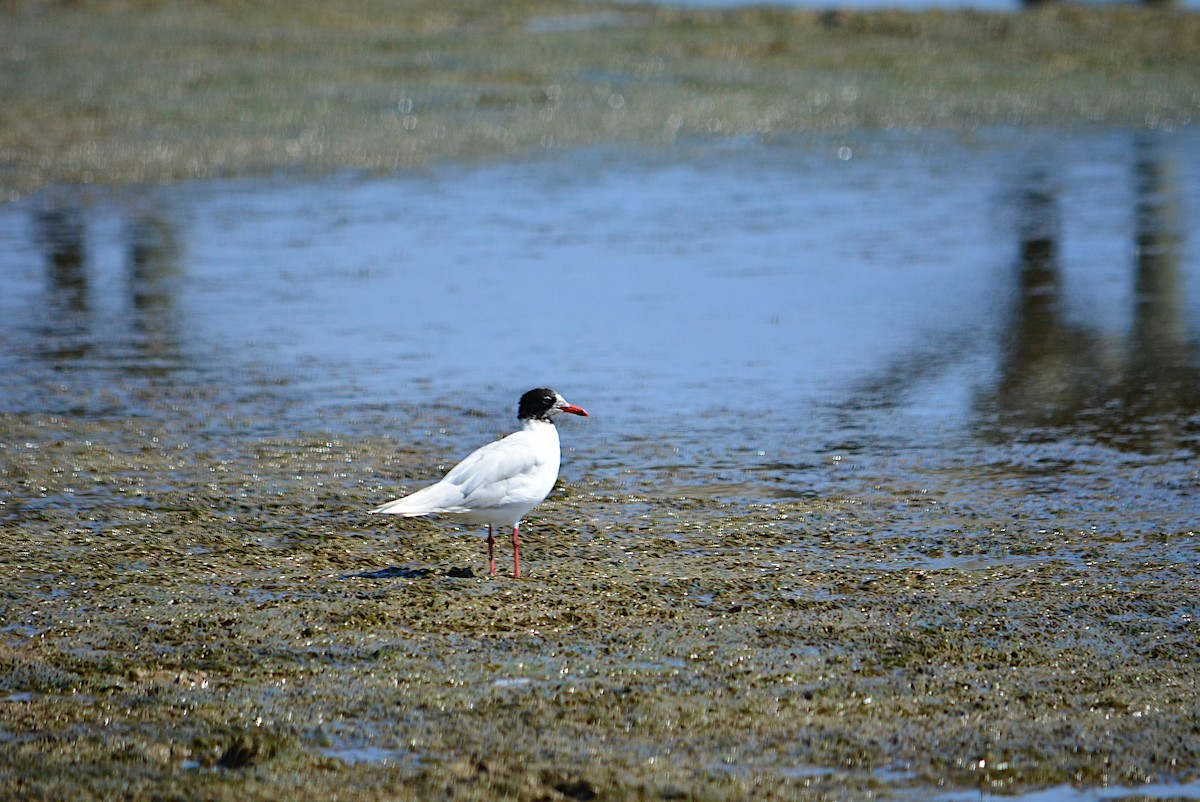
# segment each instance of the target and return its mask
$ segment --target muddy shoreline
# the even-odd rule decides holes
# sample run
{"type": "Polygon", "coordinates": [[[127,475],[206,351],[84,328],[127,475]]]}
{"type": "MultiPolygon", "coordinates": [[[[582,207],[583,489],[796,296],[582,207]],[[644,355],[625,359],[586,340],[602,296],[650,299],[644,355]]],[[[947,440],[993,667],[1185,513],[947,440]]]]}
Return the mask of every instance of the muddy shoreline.
{"type": "Polygon", "coordinates": [[[656,483],[661,492],[638,494],[573,453],[581,480],[563,486],[529,519],[523,551],[528,577],[487,579],[481,539],[418,520],[391,534],[361,513],[391,489],[437,471],[430,457],[391,439],[354,436],[232,437],[218,451],[203,445],[201,421],[80,420],[11,414],[1,417],[4,473],[0,662],[3,666],[0,794],[10,798],[311,798],[720,799],[922,798],[936,789],[974,788],[999,794],[1069,783],[1084,787],[1189,781],[1198,767],[1195,600],[1200,580],[1194,531],[1145,534],[1060,530],[916,489],[759,503],[723,501],[656,483]],[[929,542],[924,511],[941,501],[967,534],[953,542],[929,542]]]}

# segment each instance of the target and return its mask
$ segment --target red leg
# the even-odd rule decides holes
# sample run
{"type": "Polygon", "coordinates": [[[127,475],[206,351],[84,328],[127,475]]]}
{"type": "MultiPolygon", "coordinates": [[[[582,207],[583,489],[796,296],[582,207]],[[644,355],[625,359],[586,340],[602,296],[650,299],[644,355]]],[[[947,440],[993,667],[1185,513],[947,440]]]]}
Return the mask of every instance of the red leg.
{"type": "Polygon", "coordinates": [[[519,548],[518,525],[514,525],[513,530],[513,546],[514,568],[514,576],[521,577],[519,563],[519,548]]]}
{"type": "Polygon", "coordinates": [[[488,529],[488,539],[487,539],[489,555],[489,575],[494,576],[495,574],[494,547],[493,527],[489,524],[488,529]]]}

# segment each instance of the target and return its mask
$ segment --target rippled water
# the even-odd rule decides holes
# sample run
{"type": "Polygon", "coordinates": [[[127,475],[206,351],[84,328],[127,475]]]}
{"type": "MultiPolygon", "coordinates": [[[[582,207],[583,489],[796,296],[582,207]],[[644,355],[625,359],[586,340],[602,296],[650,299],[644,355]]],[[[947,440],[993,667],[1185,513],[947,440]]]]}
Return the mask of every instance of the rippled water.
{"type": "MultiPolygon", "coordinates": [[[[1113,787],[1081,790],[1068,786],[1060,786],[1018,795],[1006,795],[1002,798],[1013,802],[1101,802],[1107,800],[1137,799],[1142,800],[1200,799],[1200,782],[1179,784],[1149,784],[1136,787],[1117,786],[1113,787]]],[[[933,798],[934,802],[975,802],[982,796],[978,791],[968,792],[952,792],[938,795],[933,798]]]]}
{"type": "Polygon", "coordinates": [[[1178,532],[1195,525],[1200,432],[1200,178],[1200,135],[1112,130],[1082,134],[1001,131],[703,144],[663,151],[596,150],[487,166],[444,166],[419,174],[219,182],[127,189],[60,187],[0,209],[0,338],[0,411],[170,417],[170,408],[210,405],[260,415],[267,434],[314,429],[406,436],[401,409],[442,406],[481,413],[431,445],[456,456],[505,426],[521,390],[547,383],[594,414],[563,434],[576,451],[564,471],[621,473],[635,490],[669,477],[673,487],[745,498],[936,487],[948,498],[1009,505],[1035,516],[1054,506],[1053,525],[1178,532]]]}

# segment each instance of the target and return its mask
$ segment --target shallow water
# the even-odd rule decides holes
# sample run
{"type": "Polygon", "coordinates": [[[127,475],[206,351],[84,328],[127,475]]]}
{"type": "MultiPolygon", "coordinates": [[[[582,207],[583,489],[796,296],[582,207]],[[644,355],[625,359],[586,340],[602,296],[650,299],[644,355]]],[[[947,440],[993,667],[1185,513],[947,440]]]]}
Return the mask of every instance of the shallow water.
{"type": "MultiPolygon", "coordinates": [[[[1127,799],[1150,800],[1195,799],[1200,798],[1200,782],[1177,784],[1150,784],[1134,788],[1118,786],[1114,787],[1082,790],[1067,786],[1059,786],[1029,793],[999,797],[1011,802],[1099,802],[1103,800],[1118,800],[1127,799]]],[[[982,797],[978,791],[945,793],[934,797],[933,802],[976,802],[982,797]]]]}
{"type": "MultiPolygon", "coordinates": [[[[1013,515],[1046,516],[1048,528],[1149,533],[1190,529],[1195,525],[1200,411],[1200,253],[1190,233],[1200,229],[1198,134],[1111,130],[1084,134],[989,132],[702,144],[665,151],[599,150],[489,166],[447,167],[389,178],[212,182],[119,190],[64,186],[0,208],[0,266],[8,286],[0,299],[0,409],[75,415],[171,416],[180,410],[229,409],[269,434],[322,429],[354,435],[387,433],[450,458],[506,428],[518,393],[548,383],[591,411],[592,419],[564,427],[566,477],[620,476],[628,488],[755,502],[841,492],[938,491],[944,503],[1016,505],[1013,515]],[[406,429],[406,410],[472,411],[459,427],[406,429]]],[[[938,533],[937,514],[918,522],[938,533]]]]}

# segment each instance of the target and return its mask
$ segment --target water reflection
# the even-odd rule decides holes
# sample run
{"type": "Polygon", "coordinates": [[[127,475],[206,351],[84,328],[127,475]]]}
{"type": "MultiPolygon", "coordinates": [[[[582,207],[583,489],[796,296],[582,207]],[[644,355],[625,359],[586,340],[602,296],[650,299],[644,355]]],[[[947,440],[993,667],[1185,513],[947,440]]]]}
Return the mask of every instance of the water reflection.
{"type": "Polygon", "coordinates": [[[169,375],[156,388],[230,387],[249,396],[287,397],[302,425],[328,412],[351,430],[363,411],[453,395],[466,407],[485,410],[530,380],[571,386],[596,402],[620,437],[649,437],[701,456],[706,470],[721,464],[737,482],[748,452],[806,487],[826,452],[868,458],[944,448],[976,451],[1015,442],[1078,439],[1143,452],[1196,447],[1200,361],[1196,340],[1195,248],[1183,235],[1197,224],[1195,134],[1141,135],[1112,131],[1050,147],[1032,147],[1026,132],[965,144],[949,138],[863,141],[847,161],[827,142],[729,144],[650,154],[609,151],[381,179],[338,177],[316,182],[210,182],[154,190],[70,191],[0,208],[0,268],[14,292],[0,298],[0,403],[9,408],[59,402],[58,387],[94,388],[169,375]],[[1080,312],[1081,298],[1099,302],[1095,316],[1080,312]],[[1119,325],[1103,310],[1124,309],[1119,325]]]}
{"type": "Polygon", "coordinates": [[[40,333],[44,340],[44,354],[54,360],[78,358],[86,354],[91,344],[88,337],[89,297],[84,217],[81,207],[76,203],[67,202],[50,206],[35,213],[33,221],[37,242],[44,255],[46,282],[45,312],[40,333]]]}
{"type": "Polygon", "coordinates": [[[180,348],[176,302],[181,276],[181,251],[176,224],[159,214],[151,213],[134,217],[126,226],[128,292],[136,343],[142,358],[142,370],[167,370],[178,360],[180,348]]]}
{"type": "Polygon", "coordinates": [[[1055,438],[1066,432],[1077,432],[1114,447],[1143,452],[1166,451],[1180,445],[1187,419],[1200,413],[1200,366],[1197,344],[1188,332],[1181,262],[1182,238],[1179,222],[1179,191],[1171,165],[1149,137],[1136,137],[1132,164],[1135,223],[1133,321],[1129,331],[1115,337],[1089,321],[1077,322],[1068,314],[1061,259],[1062,226],[1058,187],[1052,173],[1044,167],[1029,171],[1018,194],[1016,285],[1002,345],[998,386],[981,400],[984,409],[997,409],[1003,426],[989,433],[994,438],[1055,438]]]}
{"type": "Polygon", "coordinates": [[[1152,142],[1139,138],[1139,148],[1134,167],[1137,193],[1136,216],[1136,270],[1134,327],[1127,361],[1130,369],[1126,409],[1147,417],[1161,418],[1161,413],[1182,412],[1190,415],[1200,411],[1200,374],[1197,343],[1190,335],[1186,322],[1181,261],[1183,240],[1176,172],[1157,152],[1152,142]]]}
{"type": "Polygon", "coordinates": [[[122,253],[120,275],[112,275],[94,254],[106,250],[108,232],[90,226],[84,204],[77,198],[56,198],[32,213],[33,237],[42,255],[45,276],[42,314],[36,314],[34,353],[51,364],[95,361],[128,373],[163,371],[178,363],[179,348],[177,296],[182,272],[178,228],[164,213],[131,210],[120,224],[122,253]]]}

